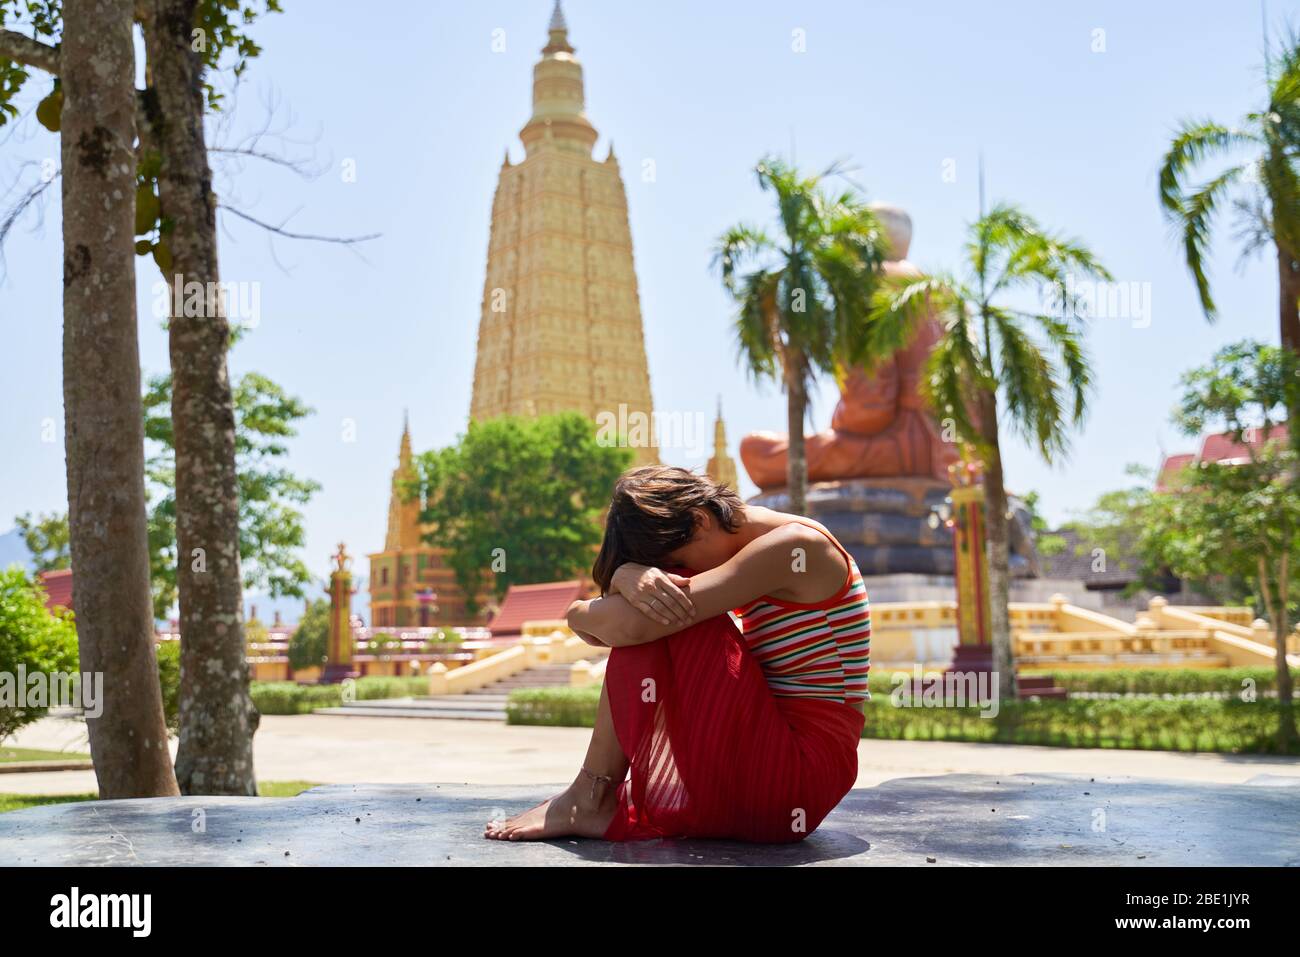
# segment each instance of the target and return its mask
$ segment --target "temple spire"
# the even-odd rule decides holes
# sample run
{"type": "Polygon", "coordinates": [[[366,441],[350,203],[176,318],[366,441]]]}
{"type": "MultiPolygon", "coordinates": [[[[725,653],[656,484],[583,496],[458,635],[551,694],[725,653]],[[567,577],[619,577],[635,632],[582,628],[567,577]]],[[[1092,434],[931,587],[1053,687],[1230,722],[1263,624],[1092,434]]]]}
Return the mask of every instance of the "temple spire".
{"type": "Polygon", "coordinates": [[[409,414],[408,410],[404,409],[403,428],[399,449],[399,470],[406,470],[410,465],[412,454],[412,449],[409,425],[409,414]]]}
{"type": "Polygon", "coordinates": [[[729,487],[734,491],[738,491],[738,473],[735,461],[728,455],[725,427],[722,416],[722,406],[721,395],[718,395],[717,412],[714,429],[714,454],[707,462],[705,471],[715,482],[729,487]]]}
{"type": "Polygon", "coordinates": [[[519,135],[530,155],[540,148],[582,153],[589,157],[598,135],[586,116],[582,68],[575,56],[575,48],[569,43],[567,23],[558,0],[548,26],[548,42],[541,52],[543,56],[534,68],[532,116],[519,135]]]}
{"type": "Polygon", "coordinates": [[[407,498],[407,484],[416,478],[409,425],[409,416],[404,409],[403,428],[400,442],[398,465],[392,473],[388,522],[385,544],[385,551],[417,548],[420,543],[419,512],[420,504],[407,498]]]}

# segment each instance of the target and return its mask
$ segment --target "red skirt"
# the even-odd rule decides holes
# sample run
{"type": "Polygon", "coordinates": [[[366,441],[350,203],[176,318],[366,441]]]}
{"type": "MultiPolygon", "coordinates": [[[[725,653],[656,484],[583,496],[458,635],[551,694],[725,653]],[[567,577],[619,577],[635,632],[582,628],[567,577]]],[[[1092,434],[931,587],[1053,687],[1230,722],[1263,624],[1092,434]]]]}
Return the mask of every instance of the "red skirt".
{"type": "Polygon", "coordinates": [[[857,748],[865,718],[858,710],[841,702],[773,695],[761,669],[732,620],[724,614],[652,643],[612,649],[604,679],[618,740],[630,762],[630,777],[619,786],[617,811],[604,837],[615,841],[676,837],[716,838],[768,843],[796,842],[810,834],[854,785],[857,774],[857,748]]]}

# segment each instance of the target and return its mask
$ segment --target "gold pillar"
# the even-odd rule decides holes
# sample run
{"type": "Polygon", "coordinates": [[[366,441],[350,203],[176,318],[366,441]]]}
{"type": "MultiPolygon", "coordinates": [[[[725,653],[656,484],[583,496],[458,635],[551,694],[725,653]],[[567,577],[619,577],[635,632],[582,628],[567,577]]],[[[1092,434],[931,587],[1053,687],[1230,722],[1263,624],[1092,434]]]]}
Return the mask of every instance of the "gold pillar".
{"type": "Polygon", "coordinates": [[[991,628],[984,509],[985,500],[981,464],[966,457],[948,468],[954,488],[951,493],[952,513],[947,523],[953,532],[959,646],[983,646],[991,650],[991,628]]]}
{"type": "Polygon", "coordinates": [[[321,680],[330,683],[359,676],[353,665],[354,646],[351,624],[352,575],[350,571],[351,557],[347,555],[344,544],[340,542],[338,552],[333,556],[337,567],[331,572],[329,585],[330,611],[326,666],[321,680]]]}

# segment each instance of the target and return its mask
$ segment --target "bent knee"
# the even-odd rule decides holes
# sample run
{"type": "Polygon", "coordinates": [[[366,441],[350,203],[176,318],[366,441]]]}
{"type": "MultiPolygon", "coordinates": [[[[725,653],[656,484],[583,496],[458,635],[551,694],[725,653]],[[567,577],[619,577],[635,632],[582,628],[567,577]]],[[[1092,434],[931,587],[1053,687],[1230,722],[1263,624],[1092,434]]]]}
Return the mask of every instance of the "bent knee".
{"type": "Polygon", "coordinates": [[[724,613],[695,622],[661,640],[676,640],[688,637],[699,637],[705,635],[720,635],[736,638],[740,637],[740,632],[731,618],[728,614],[724,613]]]}

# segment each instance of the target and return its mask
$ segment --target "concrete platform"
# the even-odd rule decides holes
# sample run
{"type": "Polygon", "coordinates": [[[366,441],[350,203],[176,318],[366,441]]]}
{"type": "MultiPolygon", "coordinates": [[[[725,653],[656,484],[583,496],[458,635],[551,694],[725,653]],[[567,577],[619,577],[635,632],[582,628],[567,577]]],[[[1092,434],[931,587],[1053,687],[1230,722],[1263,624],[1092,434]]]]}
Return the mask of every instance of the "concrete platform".
{"type": "Polygon", "coordinates": [[[1195,866],[1300,865],[1300,779],[1263,774],[1248,784],[1228,785],[1058,774],[994,776],[956,774],[891,780],[876,787],[854,790],[814,835],[795,845],[764,846],[712,841],[658,841],[624,844],[565,839],[543,844],[503,844],[481,838],[483,822],[533,805],[560,787],[469,785],[329,785],[289,799],[184,798],[62,804],[0,815],[0,866],[93,865],[206,865],[557,866],[619,864],[690,865],[924,865],[976,866],[980,865],[1195,866]]]}

